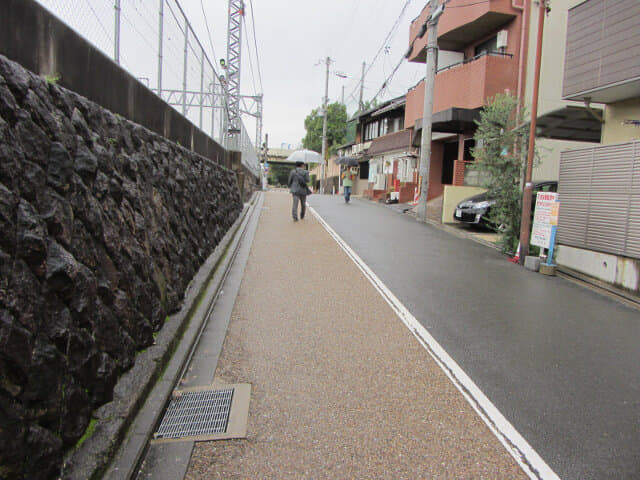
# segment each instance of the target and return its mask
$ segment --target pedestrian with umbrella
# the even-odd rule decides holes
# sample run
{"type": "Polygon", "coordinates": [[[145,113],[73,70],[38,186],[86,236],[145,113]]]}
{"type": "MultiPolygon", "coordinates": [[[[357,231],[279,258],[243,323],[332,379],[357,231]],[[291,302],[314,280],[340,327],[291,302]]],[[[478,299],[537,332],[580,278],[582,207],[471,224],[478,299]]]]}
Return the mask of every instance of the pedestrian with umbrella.
{"type": "Polygon", "coordinates": [[[353,183],[356,179],[358,162],[356,158],[350,157],[338,157],[335,162],[345,167],[341,175],[342,180],[345,203],[349,204],[353,183]]]}
{"type": "Polygon", "coordinates": [[[304,167],[304,163],[299,160],[295,162],[296,166],[289,174],[288,183],[292,197],[292,215],[293,221],[298,222],[298,203],[300,203],[300,219],[304,219],[306,208],[306,196],[311,193],[311,191],[308,186],[310,180],[308,171],[304,167]]]}

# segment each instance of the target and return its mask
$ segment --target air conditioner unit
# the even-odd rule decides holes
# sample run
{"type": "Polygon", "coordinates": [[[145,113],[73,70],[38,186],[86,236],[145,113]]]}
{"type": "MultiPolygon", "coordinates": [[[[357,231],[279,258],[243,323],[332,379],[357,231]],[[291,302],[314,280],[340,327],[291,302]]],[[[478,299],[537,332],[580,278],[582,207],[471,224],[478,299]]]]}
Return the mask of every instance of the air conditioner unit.
{"type": "Polygon", "coordinates": [[[497,37],[497,48],[500,49],[506,49],[507,45],[508,37],[508,31],[506,30],[502,30],[498,32],[497,37]]]}

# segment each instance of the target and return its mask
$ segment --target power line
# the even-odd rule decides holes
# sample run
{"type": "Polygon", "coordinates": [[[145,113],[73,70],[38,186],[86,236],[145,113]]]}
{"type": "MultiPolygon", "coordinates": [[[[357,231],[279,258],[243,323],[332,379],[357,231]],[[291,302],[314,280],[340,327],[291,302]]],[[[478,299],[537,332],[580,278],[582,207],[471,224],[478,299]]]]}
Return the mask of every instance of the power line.
{"type": "MultiPolygon", "coordinates": [[[[489,3],[489,0],[482,0],[477,2],[461,5],[456,5],[446,7],[448,8],[461,8],[476,5],[485,3],[489,3]]],[[[445,2],[448,3],[448,2],[449,1],[445,2]]]]}
{"type": "Polygon", "coordinates": [[[255,25],[255,18],[252,0],[250,0],[250,7],[252,20],[253,34],[256,58],[256,63],[258,72],[258,76],[260,84],[260,92],[263,93],[263,85],[261,75],[259,56],[256,34],[255,25]]]}
{"type": "MultiPolygon", "coordinates": [[[[365,72],[365,77],[373,66],[386,45],[390,41],[398,27],[402,17],[412,0],[407,0],[404,5],[401,11],[389,32],[385,38],[382,44],[378,50],[372,61],[365,72]]],[[[362,81],[357,83],[355,88],[349,96],[349,98],[353,97],[353,96],[358,89],[362,81]]]]}
{"type": "Polygon", "coordinates": [[[99,24],[103,32],[107,37],[108,38],[110,38],[110,36],[102,22],[100,18],[91,4],[92,3],[88,3],[89,8],[90,8],[99,24]]]}
{"type": "MultiPolygon", "coordinates": [[[[249,56],[249,63],[251,74],[253,85],[254,91],[257,95],[257,89],[256,85],[254,72],[253,61],[249,45],[246,45],[247,52],[249,56]]],[[[242,17],[242,21],[245,27],[245,30],[247,30],[245,17],[244,14],[242,17]]]]}
{"type": "Polygon", "coordinates": [[[372,104],[378,96],[389,86],[389,83],[405,59],[404,55],[403,55],[398,63],[393,70],[390,75],[386,78],[381,87],[376,94],[371,100],[372,104]]]}
{"type": "Polygon", "coordinates": [[[202,0],[200,0],[200,3],[204,18],[207,31],[208,34],[209,44],[211,48],[214,60],[215,61],[219,60],[218,59],[217,55],[215,54],[215,50],[213,46],[212,37],[209,27],[209,23],[206,14],[202,0]]]}

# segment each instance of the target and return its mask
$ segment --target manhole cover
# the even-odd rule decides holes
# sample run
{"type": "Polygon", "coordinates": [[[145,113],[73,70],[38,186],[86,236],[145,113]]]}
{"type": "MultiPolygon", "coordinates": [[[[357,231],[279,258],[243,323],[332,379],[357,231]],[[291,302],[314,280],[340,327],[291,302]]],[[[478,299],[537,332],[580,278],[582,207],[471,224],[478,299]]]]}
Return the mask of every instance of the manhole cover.
{"type": "Polygon", "coordinates": [[[186,437],[194,437],[219,433],[223,433],[226,431],[230,413],[234,390],[233,388],[218,390],[190,391],[179,392],[171,401],[155,437],[157,439],[174,439],[186,437]]]}

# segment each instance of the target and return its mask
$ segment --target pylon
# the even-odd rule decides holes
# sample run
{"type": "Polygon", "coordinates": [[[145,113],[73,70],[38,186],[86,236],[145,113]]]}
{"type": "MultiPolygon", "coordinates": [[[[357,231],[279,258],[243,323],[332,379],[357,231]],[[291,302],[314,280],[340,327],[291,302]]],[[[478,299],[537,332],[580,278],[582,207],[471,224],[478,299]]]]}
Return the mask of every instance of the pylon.
{"type": "Polygon", "coordinates": [[[412,204],[413,205],[417,205],[419,198],[418,189],[416,186],[414,189],[414,198],[412,204]]]}
{"type": "Polygon", "coordinates": [[[520,255],[520,242],[519,242],[515,256],[513,258],[509,259],[510,262],[515,263],[519,263],[520,255]]]}

